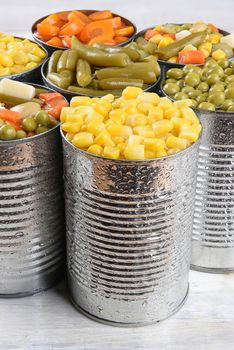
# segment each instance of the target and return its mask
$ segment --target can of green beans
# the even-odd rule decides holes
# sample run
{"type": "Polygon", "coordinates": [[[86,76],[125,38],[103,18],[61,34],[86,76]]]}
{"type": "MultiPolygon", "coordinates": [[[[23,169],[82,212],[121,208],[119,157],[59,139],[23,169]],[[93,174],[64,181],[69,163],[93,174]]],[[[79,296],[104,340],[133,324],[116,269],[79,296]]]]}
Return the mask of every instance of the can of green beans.
{"type": "Polygon", "coordinates": [[[199,142],[179,153],[163,158],[141,161],[116,160],[95,156],[76,148],[63,137],[67,245],[67,259],[69,287],[72,300],[76,307],[88,316],[101,322],[124,326],[137,325],[144,325],[160,321],[168,317],[178,310],[185,301],[188,291],[188,279],[191,255],[190,251],[197,168],[196,160],[198,153],[199,142]]]}
{"type": "Polygon", "coordinates": [[[58,126],[42,134],[20,140],[8,141],[0,141],[0,297],[19,297],[33,294],[49,288],[61,277],[64,266],[64,237],[65,239],[62,170],[62,153],[59,126],[58,126]]]}
{"type": "Polygon", "coordinates": [[[203,126],[203,131],[199,153],[197,183],[194,221],[193,228],[192,255],[192,268],[200,271],[220,273],[234,270],[234,113],[226,112],[213,112],[201,110],[197,110],[196,112],[203,126]]]}

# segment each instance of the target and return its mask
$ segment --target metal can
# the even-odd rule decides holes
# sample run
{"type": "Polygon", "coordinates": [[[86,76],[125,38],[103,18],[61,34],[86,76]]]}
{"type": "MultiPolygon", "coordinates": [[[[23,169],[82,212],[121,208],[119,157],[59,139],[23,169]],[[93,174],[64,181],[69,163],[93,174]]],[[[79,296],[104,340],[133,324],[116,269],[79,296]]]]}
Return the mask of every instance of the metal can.
{"type": "Polygon", "coordinates": [[[197,110],[197,114],[203,126],[203,132],[199,151],[198,168],[195,208],[193,231],[192,252],[192,268],[197,270],[220,273],[234,270],[234,114],[229,112],[214,112],[197,110]]]}
{"type": "Polygon", "coordinates": [[[198,152],[198,142],[186,150],[175,155],[164,158],[144,161],[113,160],[95,156],[74,147],[63,136],[65,196],[67,239],[67,258],[69,289],[73,303],[88,316],[102,322],[125,326],[150,324],[166,318],[178,310],[185,300],[188,292],[188,278],[191,255],[190,251],[195,189],[196,185],[196,160],[198,152]]]}
{"type": "Polygon", "coordinates": [[[62,270],[64,266],[65,233],[62,170],[62,147],[58,126],[42,134],[26,139],[0,142],[0,297],[17,297],[29,295],[50,288],[62,275],[62,270]]]}

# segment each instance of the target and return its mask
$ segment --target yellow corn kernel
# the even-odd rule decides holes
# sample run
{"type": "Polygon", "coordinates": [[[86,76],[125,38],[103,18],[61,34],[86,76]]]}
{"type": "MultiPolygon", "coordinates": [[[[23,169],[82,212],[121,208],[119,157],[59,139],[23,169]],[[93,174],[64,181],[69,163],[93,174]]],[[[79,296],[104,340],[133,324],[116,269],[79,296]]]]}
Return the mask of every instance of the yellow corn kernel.
{"type": "Polygon", "coordinates": [[[166,119],[170,119],[174,117],[180,117],[181,113],[181,111],[176,107],[173,106],[165,110],[164,111],[164,118],[166,119]]]}
{"type": "MultiPolygon", "coordinates": [[[[122,110],[125,115],[138,113],[137,106],[139,102],[140,101],[134,100],[132,100],[131,99],[132,103],[128,105],[122,106],[122,110]]],[[[130,101],[129,99],[128,101],[130,101]]]]}
{"type": "Polygon", "coordinates": [[[14,42],[15,40],[14,36],[6,34],[3,34],[3,36],[1,36],[0,41],[6,43],[4,44],[8,44],[10,42],[14,42]]]}
{"type": "Polygon", "coordinates": [[[27,63],[25,67],[27,69],[25,70],[30,70],[38,66],[39,65],[35,62],[30,62],[28,63],[27,63]]]}
{"type": "Polygon", "coordinates": [[[7,46],[4,42],[0,42],[0,49],[3,49],[5,52],[7,48],[7,46]]]}
{"type": "Polygon", "coordinates": [[[68,123],[63,123],[62,126],[62,130],[69,133],[75,134],[79,132],[81,127],[81,124],[77,124],[72,122],[73,123],[69,122],[66,122],[68,123]]]}
{"type": "Polygon", "coordinates": [[[0,64],[6,67],[12,67],[14,64],[14,62],[11,56],[7,54],[2,53],[1,55],[0,53],[0,64]]]}
{"type": "Polygon", "coordinates": [[[144,145],[134,144],[127,144],[125,149],[124,151],[124,155],[127,160],[144,160],[144,145]]]}
{"type": "Polygon", "coordinates": [[[212,43],[207,41],[208,42],[205,42],[199,45],[198,48],[199,50],[203,50],[203,49],[208,51],[210,53],[212,49],[212,43]]]}
{"type": "Polygon", "coordinates": [[[99,123],[91,121],[87,124],[87,131],[92,133],[95,137],[96,136],[105,129],[105,124],[101,122],[99,123]]]}
{"type": "Polygon", "coordinates": [[[90,121],[94,122],[99,123],[104,121],[104,116],[100,114],[93,110],[92,111],[91,110],[85,118],[85,122],[87,125],[90,121]]]}
{"type": "Polygon", "coordinates": [[[160,25],[156,25],[154,29],[156,31],[161,32],[162,26],[160,25]]]}
{"type": "Polygon", "coordinates": [[[188,45],[186,45],[183,50],[186,51],[195,51],[198,49],[196,47],[190,44],[188,45]]]}
{"type": "Polygon", "coordinates": [[[206,49],[202,49],[204,48],[200,49],[200,51],[204,54],[205,58],[208,58],[210,56],[210,52],[206,49]]]}
{"type": "MultiPolygon", "coordinates": [[[[124,138],[120,136],[113,136],[112,139],[113,141],[116,145],[125,141],[125,138],[124,138]]],[[[130,136],[131,138],[131,135],[130,136]]]]}
{"type": "Polygon", "coordinates": [[[209,36],[208,42],[209,40],[212,44],[216,44],[219,43],[222,36],[222,34],[218,33],[211,33],[209,36]]]}
{"type": "Polygon", "coordinates": [[[185,139],[191,142],[195,142],[198,139],[199,135],[199,134],[196,129],[192,126],[182,125],[181,128],[179,135],[180,138],[185,139]]]}
{"type": "Polygon", "coordinates": [[[163,38],[164,37],[160,34],[155,34],[154,36],[149,39],[149,41],[155,43],[157,46],[163,38]]]}
{"type": "Polygon", "coordinates": [[[109,114],[109,118],[114,122],[117,124],[124,124],[125,120],[125,114],[122,109],[118,108],[119,109],[112,110],[109,114]]]}
{"type": "Polygon", "coordinates": [[[111,104],[113,102],[115,98],[114,95],[110,94],[108,94],[106,95],[102,97],[101,96],[101,100],[106,100],[110,102],[111,104]]]}
{"type": "Polygon", "coordinates": [[[160,101],[160,97],[155,93],[146,92],[142,92],[142,93],[138,95],[137,99],[141,101],[141,102],[145,102],[150,103],[154,105],[158,105],[159,101],[160,101]]]}
{"type": "Polygon", "coordinates": [[[12,65],[14,66],[10,67],[11,73],[12,75],[21,73],[22,72],[26,70],[28,70],[28,68],[26,66],[22,65],[12,65]]]}
{"type": "Polygon", "coordinates": [[[181,109],[181,117],[188,121],[192,124],[200,124],[200,122],[194,111],[189,107],[186,107],[181,109]]]}
{"type": "Polygon", "coordinates": [[[122,97],[125,99],[135,99],[138,95],[142,93],[142,89],[141,88],[133,87],[128,87],[124,89],[122,93],[122,97]]]}
{"type": "Polygon", "coordinates": [[[166,157],[167,155],[167,151],[165,150],[158,150],[160,151],[156,152],[156,157],[159,158],[166,157]]]}
{"type": "Polygon", "coordinates": [[[101,115],[105,118],[107,117],[109,113],[109,109],[106,106],[103,100],[103,103],[97,102],[92,102],[92,104],[91,105],[95,112],[99,113],[101,115]]]}
{"type": "Polygon", "coordinates": [[[160,100],[158,104],[158,107],[164,110],[165,110],[173,106],[173,103],[170,99],[166,97],[162,97],[161,99],[160,97],[160,100]]]}
{"type": "Polygon", "coordinates": [[[0,68],[0,76],[4,76],[11,75],[11,70],[8,66],[7,68],[0,68]]]}
{"type": "Polygon", "coordinates": [[[147,123],[151,125],[152,123],[156,121],[164,119],[163,118],[163,110],[160,108],[156,106],[151,106],[149,112],[148,116],[147,117],[147,123]]]}
{"type": "Polygon", "coordinates": [[[161,121],[154,122],[152,125],[153,130],[155,134],[155,136],[163,136],[165,135],[172,130],[173,130],[174,125],[173,125],[172,121],[168,120],[159,120],[161,121]]]}
{"type": "Polygon", "coordinates": [[[75,134],[71,133],[67,133],[65,136],[68,141],[71,142],[75,134]]]}
{"type": "Polygon", "coordinates": [[[91,101],[92,101],[90,97],[82,96],[76,96],[71,99],[70,106],[73,107],[83,106],[87,106],[91,105],[91,101]]]}
{"type": "Polygon", "coordinates": [[[161,39],[158,45],[158,48],[163,48],[169,45],[170,44],[172,44],[175,40],[170,37],[163,37],[163,39],[161,39]]]}
{"type": "Polygon", "coordinates": [[[27,56],[30,62],[33,62],[40,63],[41,61],[40,57],[34,55],[30,53],[28,53],[27,56]]]}
{"type": "Polygon", "coordinates": [[[147,123],[147,117],[143,114],[139,113],[137,114],[131,114],[126,116],[125,123],[128,126],[133,127],[137,126],[146,125],[147,123]]]}
{"type": "Polygon", "coordinates": [[[94,144],[90,146],[87,150],[87,152],[92,153],[92,154],[100,156],[102,154],[103,150],[103,149],[100,145],[94,144]]]}
{"type": "Polygon", "coordinates": [[[220,49],[216,50],[212,53],[212,58],[218,61],[218,60],[223,59],[227,58],[226,57],[226,53],[222,50],[220,49]]]}
{"type": "Polygon", "coordinates": [[[25,51],[19,50],[17,51],[16,51],[12,54],[12,58],[15,64],[20,65],[26,64],[30,61],[29,60],[27,56],[24,52],[25,51]]]}
{"type": "Polygon", "coordinates": [[[181,151],[180,149],[168,149],[167,152],[168,157],[169,155],[173,155],[181,151]]]}
{"type": "Polygon", "coordinates": [[[86,131],[87,131],[87,127],[86,124],[83,124],[81,127],[80,131],[83,131],[81,132],[86,131]]]}
{"type": "Polygon", "coordinates": [[[200,133],[202,129],[202,125],[200,124],[193,124],[193,127],[196,132],[200,135],[200,133]]]}
{"type": "Polygon", "coordinates": [[[179,100],[174,102],[174,106],[180,109],[187,107],[191,107],[192,105],[192,101],[189,99],[182,99],[184,100],[179,100]]]}
{"type": "MultiPolygon", "coordinates": [[[[62,110],[60,119],[62,123],[68,122],[77,124],[78,125],[82,126],[83,122],[83,117],[80,115],[75,113],[71,113],[69,114],[65,112],[64,113],[62,110]]],[[[69,107],[65,107],[63,108],[67,108],[69,107]]]]}
{"type": "Polygon", "coordinates": [[[126,138],[128,138],[133,132],[131,127],[124,125],[114,124],[107,126],[107,129],[111,136],[120,136],[126,138]]]}
{"type": "Polygon", "coordinates": [[[110,133],[106,130],[103,130],[95,139],[95,144],[97,144],[101,146],[107,146],[114,147],[115,145],[115,144],[111,138],[111,137],[110,133]]]}
{"type": "Polygon", "coordinates": [[[177,149],[182,150],[186,149],[188,147],[189,143],[187,139],[183,139],[175,136],[169,136],[166,141],[166,146],[169,148],[177,149]]]}
{"type": "Polygon", "coordinates": [[[151,126],[150,125],[147,125],[143,126],[138,126],[133,128],[133,131],[135,135],[139,135],[145,137],[154,137],[155,135],[153,130],[151,126]]]}
{"type": "Polygon", "coordinates": [[[116,108],[120,108],[122,103],[123,99],[122,97],[115,99],[112,104],[112,108],[115,109],[116,108]]]}
{"type": "Polygon", "coordinates": [[[117,144],[117,146],[119,149],[121,154],[123,154],[126,147],[126,143],[124,142],[120,142],[122,143],[117,144]]]}
{"type": "Polygon", "coordinates": [[[178,56],[174,56],[170,58],[169,57],[168,62],[174,63],[177,63],[178,60],[178,56]]]}
{"type": "Polygon", "coordinates": [[[103,152],[103,156],[108,158],[117,159],[119,158],[120,152],[119,148],[117,147],[115,147],[105,146],[103,152]]]}
{"type": "Polygon", "coordinates": [[[140,102],[137,106],[137,111],[146,115],[148,115],[151,105],[152,107],[151,103],[145,102],[140,102]]]}
{"type": "Polygon", "coordinates": [[[173,124],[173,133],[177,136],[179,135],[181,128],[181,127],[185,125],[186,126],[190,126],[191,124],[190,122],[184,119],[176,117],[173,117],[171,120],[171,121],[173,124]]]}
{"type": "Polygon", "coordinates": [[[153,159],[157,157],[156,152],[151,151],[149,150],[145,150],[145,159],[153,159]]]}
{"type": "Polygon", "coordinates": [[[75,134],[75,135],[72,140],[72,142],[76,147],[81,148],[86,148],[93,144],[94,140],[92,133],[88,132],[82,132],[75,134]]]}
{"type": "Polygon", "coordinates": [[[41,58],[42,59],[46,57],[46,54],[40,47],[36,46],[38,47],[34,47],[32,50],[32,54],[41,58]]]}
{"type": "Polygon", "coordinates": [[[146,138],[145,137],[144,142],[145,149],[151,151],[156,152],[164,149],[165,147],[165,141],[163,139],[153,138],[146,138]]]}
{"type": "Polygon", "coordinates": [[[128,140],[128,144],[143,144],[144,140],[144,137],[143,136],[135,135],[130,135],[128,140]]]}

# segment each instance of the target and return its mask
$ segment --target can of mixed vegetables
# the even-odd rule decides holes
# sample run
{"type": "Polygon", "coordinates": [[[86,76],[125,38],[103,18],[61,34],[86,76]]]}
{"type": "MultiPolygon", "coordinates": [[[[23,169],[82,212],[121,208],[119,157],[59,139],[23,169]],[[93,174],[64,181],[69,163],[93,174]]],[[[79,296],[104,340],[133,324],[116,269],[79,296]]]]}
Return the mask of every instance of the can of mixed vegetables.
{"type": "Polygon", "coordinates": [[[199,270],[213,272],[226,272],[234,269],[234,163],[234,64],[226,59],[215,60],[210,57],[204,66],[198,67],[188,65],[181,69],[171,68],[167,72],[161,88],[164,93],[174,100],[180,100],[195,108],[203,127],[203,131],[199,153],[197,184],[193,233],[192,267],[199,270]]]}
{"type": "Polygon", "coordinates": [[[0,99],[1,103],[0,114],[0,263],[0,297],[18,297],[32,294],[49,288],[61,277],[64,266],[64,217],[61,142],[59,132],[59,124],[58,120],[62,106],[66,105],[64,98],[60,95],[39,85],[29,85],[4,78],[0,83],[0,99]]]}
{"type": "Polygon", "coordinates": [[[174,103],[153,93],[145,92],[138,88],[128,87],[123,92],[121,97],[114,100],[114,96],[110,94],[101,98],[76,97],[71,100],[71,108],[63,108],[61,116],[64,157],[64,172],[67,236],[67,260],[69,287],[73,303],[86,315],[99,321],[125,326],[150,324],[166,318],[178,310],[187,296],[193,213],[195,195],[197,159],[201,126],[194,112],[179,102],[174,103]],[[169,121],[169,116],[175,109],[181,116],[169,121]],[[185,126],[186,120],[190,120],[190,127],[185,126]]]}

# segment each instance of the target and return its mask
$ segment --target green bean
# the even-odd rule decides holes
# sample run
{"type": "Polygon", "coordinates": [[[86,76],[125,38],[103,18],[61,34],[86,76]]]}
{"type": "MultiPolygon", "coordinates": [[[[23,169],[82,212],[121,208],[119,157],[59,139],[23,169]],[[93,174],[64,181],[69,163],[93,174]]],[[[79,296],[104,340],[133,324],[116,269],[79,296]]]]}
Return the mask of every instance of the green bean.
{"type": "Polygon", "coordinates": [[[140,60],[141,56],[141,54],[139,53],[137,48],[131,48],[130,44],[124,47],[114,47],[110,46],[100,43],[96,43],[92,45],[93,47],[101,50],[108,53],[124,53],[128,55],[131,60],[135,62],[140,60]]]}
{"type": "Polygon", "coordinates": [[[67,50],[63,51],[63,52],[60,57],[57,64],[57,68],[56,72],[59,73],[62,71],[67,69],[66,67],[67,59],[69,51],[67,50]]]}
{"type": "Polygon", "coordinates": [[[81,58],[89,63],[89,64],[97,66],[118,67],[124,67],[128,65],[131,61],[128,55],[124,53],[107,53],[95,48],[94,47],[82,44],[74,35],[72,38],[72,48],[78,52],[79,58],[81,58]]]}
{"type": "Polygon", "coordinates": [[[69,91],[83,95],[87,95],[91,97],[95,97],[104,96],[108,94],[112,94],[116,96],[121,96],[122,91],[118,90],[97,90],[89,88],[83,88],[76,86],[70,86],[68,87],[68,91],[69,91]]]}
{"type": "Polygon", "coordinates": [[[78,59],[77,63],[76,72],[76,79],[79,86],[84,87],[88,86],[91,83],[92,79],[91,67],[90,67],[89,63],[81,59],[78,59]]]}
{"type": "Polygon", "coordinates": [[[66,63],[66,69],[70,71],[74,71],[76,70],[76,66],[78,57],[78,54],[76,50],[68,50],[68,53],[66,63]]]}
{"type": "Polygon", "coordinates": [[[108,79],[104,79],[99,81],[99,85],[101,89],[106,90],[120,90],[125,88],[128,86],[140,87],[141,89],[143,86],[143,80],[138,79],[116,78],[110,78],[108,79]]]}
{"type": "Polygon", "coordinates": [[[62,74],[56,73],[50,73],[49,75],[48,73],[47,79],[55,85],[62,89],[67,89],[70,84],[71,84],[71,79],[70,81],[69,77],[63,76],[62,74]]]}
{"type": "Polygon", "coordinates": [[[58,61],[60,57],[63,52],[62,50],[57,50],[53,52],[48,62],[47,73],[56,72],[57,72],[57,67],[58,61]]]}
{"type": "MultiPolygon", "coordinates": [[[[28,102],[30,102],[33,100],[24,99],[12,96],[7,95],[0,93],[0,102],[8,105],[12,107],[14,106],[28,102]]],[[[38,101],[34,101],[32,102],[36,102],[38,101]]]]}

